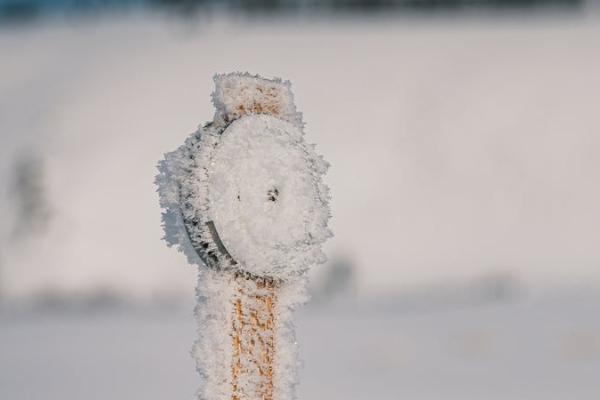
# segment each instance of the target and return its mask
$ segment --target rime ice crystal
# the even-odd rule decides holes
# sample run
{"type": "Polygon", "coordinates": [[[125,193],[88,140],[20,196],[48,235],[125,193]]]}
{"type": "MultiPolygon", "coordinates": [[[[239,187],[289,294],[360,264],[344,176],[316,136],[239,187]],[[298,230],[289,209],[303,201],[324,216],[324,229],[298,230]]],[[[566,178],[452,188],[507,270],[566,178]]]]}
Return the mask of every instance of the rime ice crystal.
{"type": "Polygon", "coordinates": [[[158,182],[166,241],[186,254],[189,261],[199,266],[198,305],[196,309],[199,337],[194,348],[194,356],[203,381],[198,394],[200,399],[239,400],[285,400],[294,398],[297,359],[291,315],[296,306],[305,300],[305,273],[308,267],[326,260],[320,245],[332,235],[326,224],[330,218],[328,189],[321,179],[329,164],[304,141],[302,116],[295,108],[289,82],[236,73],[216,76],[213,102],[216,108],[214,119],[189,137],[181,147],[165,156],[159,164],[158,182]]]}

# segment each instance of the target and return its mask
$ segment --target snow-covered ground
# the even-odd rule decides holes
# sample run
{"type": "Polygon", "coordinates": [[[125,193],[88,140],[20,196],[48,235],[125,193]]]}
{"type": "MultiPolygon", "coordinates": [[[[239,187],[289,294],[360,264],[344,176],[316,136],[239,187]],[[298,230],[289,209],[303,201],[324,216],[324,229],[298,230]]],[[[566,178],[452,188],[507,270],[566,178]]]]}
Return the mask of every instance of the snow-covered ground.
{"type": "MultiPolygon", "coordinates": [[[[306,308],[298,317],[298,333],[303,361],[299,398],[305,400],[395,400],[400,399],[423,400],[596,400],[598,395],[598,374],[600,370],[600,299],[597,295],[577,295],[569,294],[537,301],[519,300],[467,307],[431,310],[427,312],[355,310],[350,307],[306,308]]],[[[14,400],[72,400],[191,399],[199,384],[189,352],[196,333],[190,310],[166,309],[161,311],[72,314],[50,314],[0,315],[0,398],[14,400]]]]}
{"type": "Polygon", "coordinates": [[[351,260],[359,274],[359,289],[367,294],[436,281],[455,281],[496,271],[512,274],[533,288],[600,283],[600,220],[599,149],[600,59],[600,26],[597,16],[531,18],[415,19],[391,18],[320,20],[219,18],[190,21],[138,14],[130,16],[95,18],[0,29],[0,218],[0,288],[11,299],[42,291],[81,293],[110,290],[144,299],[183,293],[191,297],[195,275],[182,256],[162,244],[157,197],[153,186],[154,166],[163,153],[176,147],[200,123],[213,117],[209,96],[214,72],[244,70],[291,79],[299,109],[305,113],[307,137],[333,165],[326,179],[332,190],[335,239],[328,244],[327,253],[351,260]],[[28,238],[14,237],[17,213],[8,187],[20,158],[40,162],[45,211],[28,222],[28,229],[42,232],[28,238]]]}

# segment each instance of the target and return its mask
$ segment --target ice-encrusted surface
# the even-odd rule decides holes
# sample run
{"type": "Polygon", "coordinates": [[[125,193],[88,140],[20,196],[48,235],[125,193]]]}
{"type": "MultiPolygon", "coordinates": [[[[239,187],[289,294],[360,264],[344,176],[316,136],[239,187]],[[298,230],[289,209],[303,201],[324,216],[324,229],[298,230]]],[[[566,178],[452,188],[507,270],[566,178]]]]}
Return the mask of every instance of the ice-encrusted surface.
{"type": "Polygon", "coordinates": [[[176,246],[188,257],[188,261],[199,266],[196,315],[199,335],[192,352],[202,381],[197,394],[200,400],[220,400],[260,398],[283,400],[294,399],[297,382],[298,359],[292,315],[295,309],[306,300],[306,271],[312,265],[326,261],[320,245],[332,235],[328,227],[329,211],[329,191],[322,178],[330,165],[304,139],[302,120],[294,105],[289,82],[265,79],[247,74],[216,75],[213,102],[216,108],[214,119],[189,136],[184,144],[160,161],[157,179],[166,242],[171,246],[176,246]]]}
{"type": "MultiPolygon", "coordinates": [[[[192,353],[201,377],[200,387],[197,392],[198,398],[202,400],[229,400],[234,398],[233,388],[237,386],[239,390],[247,395],[259,392],[262,383],[260,374],[244,373],[233,385],[232,364],[235,349],[232,343],[231,331],[236,299],[241,298],[246,309],[254,307],[252,302],[257,302],[255,294],[260,293],[254,280],[236,279],[234,275],[207,268],[200,268],[197,288],[198,302],[195,310],[198,335],[192,353]]],[[[293,319],[295,308],[307,300],[306,287],[306,276],[301,276],[295,280],[281,283],[277,288],[274,305],[276,329],[272,330],[276,344],[275,355],[273,362],[273,388],[272,393],[274,399],[294,399],[298,380],[298,347],[293,319]]],[[[240,368],[245,371],[256,370],[255,359],[250,355],[246,354],[239,358],[240,368]]]]}
{"type": "Polygon", "coordinates": [[[232,73],[228,74],[218,74],[214,76],[215,90],[212,95],[214,105],[216,109],[214,122],[218,124],[225,124],[248,114],[267,114],[272,115],[300,126],[302,125],[302,114],[297,111],[291,89],[291,83],[277,78],[273,79],[265,79],[259,76],[246,73],[232,73]]]}
{"type": "Polygon", "coordinates": [[[194,249],[199,250],[205,263],[224,269],[232,268],[232,260],[220,254],[214,235],[207,226],[208,221],[214,223],[220,238],[236,264],[235,268],[256,275],[282,279],[303,272],[311,265],[326,261],[320,245],[332,235],[327,225],[330,215],[328,203],[329,191],[322,179],[329,164],[314,151],[314,146],[305,143],[300,116],[293,105],[289,84],[276,80],[271,81],[245,74],[218,75],[215,79],[216,87],[213,97],[216,108],[215,120],[191,135],[181,147],[165,156],[159,164],[158,184],[167,244],[178,246],[194,264],[199,262],[194,249]],[[245,114],[239,115],[230,110],[245,110],[245,114]],[[281,113],[270,113],[271,109],[281,113]]]}
{"type": "Polygon", "coordinates": [[[328,218],[327,191],[320,178],[327,168],[327,163],[304,144],[301,130],[287,122],[268,115],[254,115],[241,118],[230,125],[223,134],[209,168],[208,218],[214,222],[225,245],[235,260],[241,263],[243,269],[256,275],[278,277],[284,277],[293,272],[301,272],[311,265],[325,260],[320,245],[331,235],[326,224],[328,218]]]}

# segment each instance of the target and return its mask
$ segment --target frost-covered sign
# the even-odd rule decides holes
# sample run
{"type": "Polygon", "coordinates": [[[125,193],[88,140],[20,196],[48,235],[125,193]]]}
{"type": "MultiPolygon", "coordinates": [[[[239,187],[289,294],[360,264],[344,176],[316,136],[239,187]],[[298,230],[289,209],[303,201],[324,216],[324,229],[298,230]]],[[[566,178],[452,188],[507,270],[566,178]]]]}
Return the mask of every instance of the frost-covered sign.
{"type": "Polygon", "coordinates": [[[189,137],[181,147],[167,154],[159,164],[158,184],[167,244],[178,247],[199,270],[197,318],[199,337],[193,351],[202,382],[198,395],[201,400],[293,400],[297,376],[297,353],[292,316],[293,310],[305,300],[306,271],[312,265],[324,262],[325,258],[320,246],[332,235],[326,224],[330,218],[328,189],[321,180],[329,165],[304,139],[302,116],[296,109],[288,82],[244,74],[216,75],[213,100],[216,110],[214,118],[189,137]]]}

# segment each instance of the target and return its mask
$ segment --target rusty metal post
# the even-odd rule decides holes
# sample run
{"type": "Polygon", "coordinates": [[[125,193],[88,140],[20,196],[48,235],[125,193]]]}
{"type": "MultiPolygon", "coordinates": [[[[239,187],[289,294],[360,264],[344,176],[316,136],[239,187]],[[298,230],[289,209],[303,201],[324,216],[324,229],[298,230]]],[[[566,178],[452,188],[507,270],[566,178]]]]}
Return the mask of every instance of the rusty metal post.
{"type": "Polygon", "coordinates": [[[275,330],[276,322],[275,310],[276,294],[276,284],[272,279],[264,278],[251,278],[241,275],[236,275],[235,282],[237,288],[232,319],[232,344],[233,348],[231,369],[232,377],[232,400],[273,400],[274,386],[274,360],[276,349],[276,334],[275,330]],[[240,385],[240,381],[253,381],[254,385],[240,385]]]}

